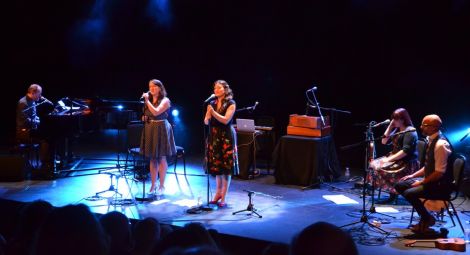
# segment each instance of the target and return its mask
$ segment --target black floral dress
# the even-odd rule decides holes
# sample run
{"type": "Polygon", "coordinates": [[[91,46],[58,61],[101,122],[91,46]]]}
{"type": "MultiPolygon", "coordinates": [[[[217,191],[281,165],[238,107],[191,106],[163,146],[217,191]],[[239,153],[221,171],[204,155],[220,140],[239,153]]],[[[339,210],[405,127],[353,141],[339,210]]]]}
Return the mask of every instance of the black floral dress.
{"type": "Polygon", "coordinates": [[[406,153],[405,157],[395,162],[391,165],[387,167],[380,166],[373,162],[372,162],[370,167],[374,170],[369,177],[375,180],[375,187],[381,189],[386,192],[397,194],[396,190],[394,189],[394,185],[403,177],[414,173],[421,167],[417,159],[417,153],[416,146],[418,138],[416,131],[410,132],[396,136],[392,140],[393,150],[389,154],[394,154],[402,150],[406,153]],[[395,168],[401,170],[399,171],[392,170],[395,168]]]}
{"type": "MultiPolygon", "coordinates": [[[[224,124],[212,117],[209,124],[209,135],[207,140],[206,157],[207,169],[211,175],[238,175],[239,171],[237,150],[236,133],[232,125],[232,120],[230,120],[228,124],[224,124]]],[[[212,106],[219,114],[224,115],[230,105],[235,105],[235,100],[230,100],[223,103],[220,109],[217,109],[217,99],[210,102],[212,106]]]]}

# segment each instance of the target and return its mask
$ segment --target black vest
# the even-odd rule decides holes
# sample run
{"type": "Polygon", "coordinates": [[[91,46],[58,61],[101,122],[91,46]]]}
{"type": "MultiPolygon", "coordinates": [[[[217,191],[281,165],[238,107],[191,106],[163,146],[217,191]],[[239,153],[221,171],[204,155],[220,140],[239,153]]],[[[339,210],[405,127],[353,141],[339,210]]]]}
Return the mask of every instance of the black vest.
{"type": "Polygon", "coordinates": [[[434,151],[437,141],[441,139],[446,140],[449,144],[451,149],[451,153],[448,157],[446,170],[443,177],[439,180],[438,179],[438,183],[444,182],[448,184],[450,184],[454,181],[453,174],[453,165],[455,157],[452,146],[446,137],[440,134],[429,144],[426,146],[428,146],[426,154],[426,158],[424,167],[425,175],[426,176],[428,176],[432,174],[435,170],[435,164],[434,151]]]}

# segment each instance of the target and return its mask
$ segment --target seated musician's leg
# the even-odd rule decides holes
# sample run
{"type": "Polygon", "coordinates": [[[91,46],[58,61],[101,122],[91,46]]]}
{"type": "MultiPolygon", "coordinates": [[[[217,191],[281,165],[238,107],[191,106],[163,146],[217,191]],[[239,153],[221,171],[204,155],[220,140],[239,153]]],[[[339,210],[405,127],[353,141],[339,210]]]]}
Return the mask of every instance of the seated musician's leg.
{"type": "Polygon", "coordinates": [[[38,133],[34,133],[34,139],[38,144],[39,142],[39,157],[41,164],[40,171],[40,175],[44,177],[46,179],[50,179],[54,178],[54,143],[49,139],[45,137],[38,133]]]}
{"type": "Polygon", "coordinates": [[[433,216],[428,212],[420,198],[426,197],[426,192],[423,185],[420,185],[416,187],[411,187],[412,183],[416,181],[416,179],[409,179],[405,181],[401,181],[395,185],[395,189],[413,206],[416,211],[420,216],[420,221],[418,225],[412,230],[422,232],[426,230],[430,226],[435,225],[435,220],[433,216]]]}
{"type": "Polygon", "coordinates": [[[379,170],[377,173],[377,178],[380,184],[380,186],[379,186],[383,192],[385,192],[389,193],[389,197],[388,198],[377,201],[377,204],[386,204],[395,201],[397,194],[394,188],[394,184],[396,183],[397,179],[396,180],[395,174],[387,173],[389,172],[379,170]]]}

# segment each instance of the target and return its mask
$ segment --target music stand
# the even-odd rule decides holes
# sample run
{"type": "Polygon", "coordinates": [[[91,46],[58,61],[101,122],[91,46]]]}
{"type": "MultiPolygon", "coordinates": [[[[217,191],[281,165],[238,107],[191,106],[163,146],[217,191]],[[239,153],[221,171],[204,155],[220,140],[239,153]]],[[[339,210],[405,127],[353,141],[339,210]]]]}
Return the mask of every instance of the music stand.
{"type": "MultiPolygon", "coordinates": [[[[375,155],[375,150],[370,151],[371,144],[373,146],[374,141],[379,139],[374,138],[372,130],[372,126],[377,123],[374,120],[367,125],[367,129],[365,133],[366,135],[366,139],[358,143],[342,147],[343,149],[347,149],[363,145],[365,145],[365,158],[363,176],[362,199],[363,205],[362,203],[361,217],[359,221],[353,222],[339,227],[341,228],[346,227],[360,223],[364,225],[366,224],[370,227],[376,229],[382,233],[387,235],[390,233],[379,227],[369,222],[368,218],[371,213],[377,213],[374,206],[373,201],[371,207],[369,211],[369,215],[367,215],[365,205],[366,207],[366,183],[367,175],[369,168],[369,162],[371,157],[372,159],[375,155]]],[[[374,199],[374,195],[372,193],[372,200],[374,199]]],[[[389,216],[385,214],[379,213],[386,216],[389,216]]]]}

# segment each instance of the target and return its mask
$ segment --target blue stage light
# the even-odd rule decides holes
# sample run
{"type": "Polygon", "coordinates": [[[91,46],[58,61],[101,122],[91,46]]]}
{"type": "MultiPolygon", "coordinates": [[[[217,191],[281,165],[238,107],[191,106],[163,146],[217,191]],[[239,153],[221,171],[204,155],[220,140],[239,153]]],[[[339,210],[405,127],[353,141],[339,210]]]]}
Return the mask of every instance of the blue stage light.
{"type": "Polygon", "coordinates": [[[179,115],[179,111],[177,109],[173,109],[172,112],[172,116],[174,117],[178,117],[179,115]]]}
{"type": "Polygon", "coordinates": [[[468,127],[454,131],[450,132],[448,132],[447,136],[450,142],[455,145],[458,143],[462,142],[467,139],[470,139],[470,138],[468,138],[470,132],[470,128],[466,128],[468,127]]]}
{"type": "Polygon", "coordinates": [[[118,105],[116,106],[118,110],[122,110],[124,108],[123,105],[118,105]]]}

